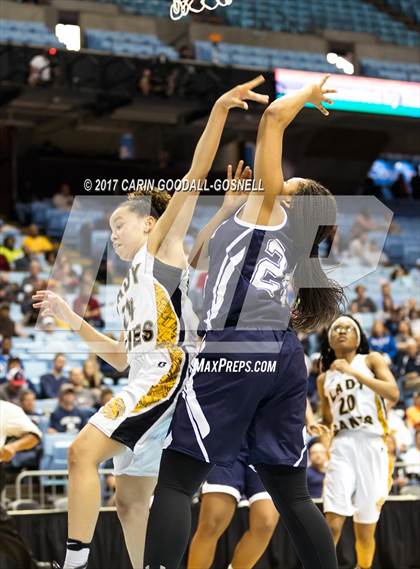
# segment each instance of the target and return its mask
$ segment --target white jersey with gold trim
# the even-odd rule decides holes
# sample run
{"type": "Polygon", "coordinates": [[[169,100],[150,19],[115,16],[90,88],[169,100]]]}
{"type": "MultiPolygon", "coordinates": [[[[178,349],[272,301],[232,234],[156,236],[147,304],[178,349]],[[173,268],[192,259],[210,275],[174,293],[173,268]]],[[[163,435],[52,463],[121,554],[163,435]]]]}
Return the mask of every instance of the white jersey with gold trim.
{"type": "MultiPolygon", "coordinates": [[[[354,377],[349,374],[344,374],[336,370],[328,370],[325,377],[324,392],[329,402],[332,412],[334,433],[358,430],[369,434],[382,436],[388,433],[388,426],[386,418],[386,411],[383,399],[367,386],[362,384],[354,377]]],[[[375,377],[366,362],[366,355],[356,354],[351,364],[352,368],[369,377],[375,377]]]]}

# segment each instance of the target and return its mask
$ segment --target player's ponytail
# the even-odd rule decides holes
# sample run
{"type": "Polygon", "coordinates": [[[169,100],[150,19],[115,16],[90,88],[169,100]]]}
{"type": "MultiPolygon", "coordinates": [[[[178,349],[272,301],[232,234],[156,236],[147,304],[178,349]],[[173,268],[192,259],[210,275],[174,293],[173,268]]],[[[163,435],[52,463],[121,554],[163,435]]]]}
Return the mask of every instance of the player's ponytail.
{"type": "Polygon", "coordinates": [[[298,256],[292,282],[296,297],[292,310],[292,321],[294,329],[307,332],[329,324],[343,309],[345,300],[343,288],[339,284],[328,277],[321,265],[318,249],[320,243],[335,231],[337,209],[335,200],[331,193],[319,183],[309,179],[301,182],[301,186],[291,203],[289,216],[294,244],[297,251],[305,248],[305,253],[298,256]],[[319,227],[309,257],[306,244],[308,232],[307,227],[319,227]],[[311,199],[304,196],[319,196],[323,199],[311,199]]]}
{"type": "MultiPolygon", "coordinates": [[[[329,344],[329,334],[328,336],[329,329],[334,323],[336,319],[335,318],[328,328],[324,330],[321,339],[321,355],[320,357],[321,371],[324,372],[328,370],[337,357],[334,351],[329,344]]],[[[352,315],[346,314],[341,314],[337,317],[340,317],[344,315],[354,321],[359,331],[360,337],[360,342],[355,353],[365,354],[369,354],[370,351],[368,339],[361,326],[357,320],[352,315]]]]}
{"type": "Polygon", "coordinates": [[[168,192],[155,189],[141,189],[127,195],[127,200],[123,205],[129,208],[132,212],[137,214],[141,217],[150,215],[158,219],[165,211],[171,197],[168,192]]]}

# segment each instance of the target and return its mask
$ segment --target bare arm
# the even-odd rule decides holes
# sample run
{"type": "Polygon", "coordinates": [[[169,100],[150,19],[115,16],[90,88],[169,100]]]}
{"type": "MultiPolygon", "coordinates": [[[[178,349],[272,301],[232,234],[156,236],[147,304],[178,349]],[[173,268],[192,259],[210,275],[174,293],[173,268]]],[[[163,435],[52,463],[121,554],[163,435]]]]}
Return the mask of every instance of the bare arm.
{"type": "MultiPolygon", "coordinates": [[[[252,100],[264,104],[268,104],[268,96],[255,93],[252,90],[266,81],[261,75],[255,79],[232,89],[220,97],[214,105],[205,129],[197,145],[190,170],[184,178],[188,189],[188,181],[192,190],[201,188],[198,183],[206,178],[211,168],[218,149],[229,111],[234,108],[249,109],[246,100],[252,100]]],[[[164,240],[173,247],[174,241],[182,243],[189,226],[200,191],[183,191],[176,193],[171,199],[167,209],[156,224],[149,239],[148,248],[152,254],[156,254],[164,240]]]]}
{"type": "Polygon", "coordinates": [[[243,212],[242,219],[255,223],[266,225],[270,223],[270,219],[275,201],[278,196],[285,193],[282,166],[283,142],[284,132],[307,102],[313,103],[325,116],[329,114],[322,104],[324,101],[332,103],[325,95],[335,91],[331,89],[326,89],[324,86],[329,76],[327,74],[320,82],[307,85],[295,93],[283,97],[272,102],[264,113],[259,126],[257,138],[255,162],[254,166],[256,183],[258,187],[264,187],[263,200],[260,195],[251,195],[243,212]],[[255,211],[259,211],[258,219],[255,219],[255,211]]]}
{"type": "Polygon", "coordinates": [[[36,446],[40,441],[40,440],[36,435],[32,434],[26,434],[17,440],[7,444],[0,448],[0,460],[6,462],[10,462],[16,454],[16,453],[20,451],[29,450],[36,446]]]}
{"type": "Polygon", "coordinates": [[[395,402],[399,401],[399,390],[394,377],[382,355],[376,352],[373,352],[368,355],[366,362],[376,377],[372,378],[361,373],[357,370],[353,369],[351,365],[344,359],[336,359],[331,366],[332,369],[336,369],[343,373],[348,373],[355,377],[360,383],[367,386],[380,396],[395,402]]]}
{"type": "MultiPolygon", "coordinates": [[[[222,206],[211,219],[203,229],[199,232],[189,256],[189,264],[195,268],[203,270],[207,270],[208,266],[208,244],[213,234],[222,222],[232,216],[245,201],[249,194],[235,191],[226,192],[222,206]]],[[[237,166],[234,178],[231,164],[228,166],[227,179],[231,181],[233,179],[238,182],[241,180],[250,180],[252,176],[252,171],[248,166],[243,170],[244,163],[242,159],[237,166]]]]}
{"type": "Polygon", "coordinates": [[[332,425],[332,415],[328,399],[325,394],[324,390],[325,378],[325,373],[323,373],[318,376],[317,381],[317,389],[320,401],[320,409],[323,422],[329,427],[332,425]]]}
{"type": "Polygon", "coordinates": [[[126,351],[123,339],[123,332],[120,333],[120,337],[118,341],[112,339],[98,331],[72,310],[65,300],[51,291],[45,290],[40,290],[32,297],[34,301],[33,307],[41,309],[43,316],[48,315],[54,316],[66,322],[86,343],[93,352],[119,371],[125,370],[128,364],[126,351]]]}

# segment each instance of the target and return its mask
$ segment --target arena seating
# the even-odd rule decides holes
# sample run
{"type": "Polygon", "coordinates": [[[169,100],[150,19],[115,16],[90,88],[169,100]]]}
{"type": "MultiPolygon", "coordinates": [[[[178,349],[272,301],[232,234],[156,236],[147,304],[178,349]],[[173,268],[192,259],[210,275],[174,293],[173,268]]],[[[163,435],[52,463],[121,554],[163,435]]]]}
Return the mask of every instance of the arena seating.
{"type": "Polygon", "coordinates": [[[419,23],[420,23],[420,4],[414,0],[385,0],[386,4],[397,10],[403,14],[407,17],[419,23]]]}
{"type": "Polygon", "coordinates": [[[65,47],[57,38],[53,32],[42,22],[10,20],[0,19],[0,37],[1,41],[5,41],[37,46],[58,47],[65,47]]]}
{"type": "Polygon", "coordinates": [[[215,47],[208,41],[196,41],[195,46],[197,59],[205,61],[212,61],[220,64],[250,66],[254,66],[260,69],[271,69],[278,67],[335,73],[339,72],[336,67],[328,63],[325,55],[318,53],[292,51],[236,44],[230,44],[222,42],[215,47]]]}
{"type": "MultiPolygon", "coordinates": [[[[276,31],[285,31],[295,33],[313,32],[322,29],[345,30],[370,33],[375,35],[385,42],[414,46],[420,45],[420,34],[410,29],[403,23],[392,18],[392,16],[380,10],[371,4],[362,0],[341,0],[337,3],[333,0],[319,0],[312,2],[305,0],[270,0],[240,0],[232,3],[228,10],[219,10],[218,15],[229,25],[246,28],[266,29],[276,31]]],[[[138,14],[162,17],[169,17],[168,0],[112,0],[121,8],[138,14]]]]}
{"type": "Polygon", "coordinates": [[[178,57],[176,50],[160,41],[157,37],[149,34],[142,34],[96,29],[87,29],[85,33],[86,47],[93,49],[109,51],[116,54],[138,56],[144,56],[142,57],[165,55],[167,58],[172,60],[178,57]]]}
{"type": "Polygon", "coordinates": [[[408,63],[404,64],[397,62],[382,61],[371,59],[363,59],[360,61],[362,74],[364,75],[389,79],[420,82],[420,63],[408,63]]]}

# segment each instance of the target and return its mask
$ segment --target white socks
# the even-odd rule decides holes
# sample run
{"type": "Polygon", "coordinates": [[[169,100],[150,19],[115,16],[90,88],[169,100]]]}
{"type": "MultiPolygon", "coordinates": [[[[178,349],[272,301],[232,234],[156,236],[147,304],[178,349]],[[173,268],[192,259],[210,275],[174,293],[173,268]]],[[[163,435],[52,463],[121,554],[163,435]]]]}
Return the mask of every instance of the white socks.
{"type": "Polygon", "coordinates": [[[87,565],[89,555],[90,551],[90,544],[86,544],[81,542],[77,540],[73,540],[69,539],[67,542],[67,547],[65,560],[64,564],[63,569],[84,569],[87,565]]]}

